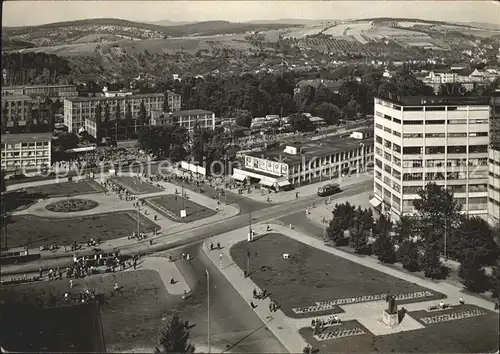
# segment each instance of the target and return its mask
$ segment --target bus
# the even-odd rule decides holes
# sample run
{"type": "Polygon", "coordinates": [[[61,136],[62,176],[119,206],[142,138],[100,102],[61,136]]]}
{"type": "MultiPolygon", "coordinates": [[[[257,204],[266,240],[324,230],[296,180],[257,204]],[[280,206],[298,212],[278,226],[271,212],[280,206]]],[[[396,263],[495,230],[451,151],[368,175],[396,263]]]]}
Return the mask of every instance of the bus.
{"type": "Polygon", "coordinates": [[[328,196],[337,193],[341,191],[339,184],[328,184],[318,188],[318,193],[317,191],[318,196],[328,196]]]}

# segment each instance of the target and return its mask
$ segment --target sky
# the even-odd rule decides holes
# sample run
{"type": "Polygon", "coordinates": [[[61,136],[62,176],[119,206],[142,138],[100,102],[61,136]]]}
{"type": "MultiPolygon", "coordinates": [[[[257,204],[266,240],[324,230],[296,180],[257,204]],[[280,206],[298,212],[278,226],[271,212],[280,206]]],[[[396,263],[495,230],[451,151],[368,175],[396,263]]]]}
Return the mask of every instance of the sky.
{"type": "Polygon", "coordinates": [[[117,18],[141,22],[149,22],[162,20],[179,21],[201,21],[224,20],[234,22],[242,22],[254,20],[268,20],[288,18],[305,19],[350,19],[374,17],[404,17],[455,22],[486,22],[500,25],[500,2],[478,0],[472,1],[458,0],[436,1],[429,0],[421,1],[403,1],[297,1],[181,1],[19,1],[3,1],[2,26],[22,26],[94,18],[117,18]]]}

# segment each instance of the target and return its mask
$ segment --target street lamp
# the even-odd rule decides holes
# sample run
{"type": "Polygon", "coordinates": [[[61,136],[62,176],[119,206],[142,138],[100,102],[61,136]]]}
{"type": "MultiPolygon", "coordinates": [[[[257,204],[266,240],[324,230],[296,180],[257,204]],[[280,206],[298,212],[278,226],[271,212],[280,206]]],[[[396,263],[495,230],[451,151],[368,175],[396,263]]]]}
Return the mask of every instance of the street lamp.
{"type": "MultiPolygon", "coordinates": [[[[361,142],[360,144],[361,148],[361,170],[362,170],[361,172],[363,172],[364,164],[365,164],[364,161],[364,145],[365,147],[364,143],[361,142]]],[[[360,173],[359,169],[358,167],[358,173],[359,171],[360,173]]]]}
{"type": "Polygon", "coordinates": [[[207,324],[208,328],[208,353],[210,354],[211,352],[211,338],[210,319],[210,278],[208,270],[206,268],[205,272],[207,277],[207,292],[208,312],[208,316],[207,314],[208,320],[207,324]]]}

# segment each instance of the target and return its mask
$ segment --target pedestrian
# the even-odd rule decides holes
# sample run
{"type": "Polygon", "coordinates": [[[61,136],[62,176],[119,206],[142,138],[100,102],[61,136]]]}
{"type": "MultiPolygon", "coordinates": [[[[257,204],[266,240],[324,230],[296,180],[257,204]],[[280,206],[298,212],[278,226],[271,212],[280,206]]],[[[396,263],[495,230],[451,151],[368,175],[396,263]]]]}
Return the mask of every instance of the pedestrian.
{"type": "Polygon", "coordinates": [[[270,303],[269,306],[269,311],[272,312],[273,312],[273,303],[270,303]]]}
{"type": "Polygon", "coordinates": [[[39,277],[41,278],[43,275],[43,271],[41,266],[39,269],[39,277]]]}
{"type": "Polygon", "coordinates": [[[214,248],[214,247],[213,243],[210,243],[210,250],[213,250],[214,248]]]}
{"type": "Polygon", "coordinates": [[[464,297],[460,297],[459,302],[459,304],[463,305],[465,302],[463,298],[464,297]]]}
{"type": "Polygon", "coordinates": [[[217,249],[221,249],[221,246],[219,242],[217,242],[217,249]]]}
{"type": "Polygon", "coordinates": [[[183,254],[182,252],[182,260],[185,260],[185,256],[186,257],[184,252],[183,254]]]}
{"type": "Polygon", "coordinates": [[[155,213],[154,218],[154,220],[157,221],[157,215],[155,213]]]}
{"type": "Polygon", "coordinates": [[[153,244],[153,239],[151,239],[149,241],[151,247],[153,244]]]}
{"type": "Polygon", "coordinates": [[[188,262],[191,258],[189,253],[187,253],[186,256],[186,260],[188,260],[188,262]]]}
{"type": "Polygon", "coordinates": [[[69,282],[70,288],[71,289],[72,289],[74,285],[74,283],[72,279],[71,278],[69,282]]]}
{"type": "Polygon", "coordinates": [[[257,307],[253,302],[252,300],[250,303],[252,309],[255,309],[257,307]]]}
{"type": "Polygon", "coordinates": [[[117,282],[115,280],[114,289],[116,292],[119,288],[119,286],[117,282]]]}

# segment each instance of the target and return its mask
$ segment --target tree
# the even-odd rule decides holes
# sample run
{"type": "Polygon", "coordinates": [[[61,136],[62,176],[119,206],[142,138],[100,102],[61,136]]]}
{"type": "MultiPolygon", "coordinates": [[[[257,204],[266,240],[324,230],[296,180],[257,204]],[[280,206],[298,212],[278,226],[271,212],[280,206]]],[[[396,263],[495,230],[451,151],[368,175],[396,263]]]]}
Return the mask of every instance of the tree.
{"type": "Polygon", "coordinates": [[[379,236],[383,234],[388,235],[390,232],[392,228],[392,221],[389,219],[383,214],[381,214],[377,220],[377,221],[374,228],[374,233],[379,236]]]}
{"type": "Polygon", "coordinates": [[[377,238],[373,244],[373,250],[374,254],[378,256],[378,260],[384,263],[392,264],[396,262],[396,254],[393,241],[387,233],[381,233],[377,238]]]}
{"type": "Polygon", "coordinates": [[[102,116],[102,108],[100,104],[97,104],[95,111],[95,116],[96,124],[102,123],[101,122],[102,116]]]}
{"type": "Polygon", "coordinates": [[[330,222],[329,226],[327,230],[328,237],[334,242],[335,246],[345,246],[348,244],[348,240],[344,237],[344,230],[340,219],[334,216],[330,222]]]}
{"type": "Polygon", "coordinates": [[[329,125],[336,125],[341,117],[341,111],[338,107],[331,103],[327,102],[322,102],[322,103],[315,107],[314,109],[314,113],[325,120],[325,122],[329,125]]]}
{"type": "Polygon", "coordinates": [[[104,121],[105,123],[109,122],[110,118],[110,108],[108,104],[106,102],[104,109],[104,121]]]}
{"type": "Polygon", "coordinates": [[[360,225],[355,225],[353,229],[351,229],[350,236],[349,245],[353,248],[356,253],[363,254],[371,254],[371,249],[367,241],[367,236],[362,224],[358,224],[360,225]]]}
{"type": "Polygon", "coordinates": [[[419,254],[418,247],[416,243],[410,240],[404,240],[399,247],[397,254],[397,260],[402,263],[403,268],[408,270],[412,272],[420,271],[419,254]]]}
{"type": "Polygon", "coordinates": [[[492,273],[490,279],[490,283],[492,292],[492,296],[497,299],[500,298],[500,259],[498,260],[497,260],[495,265],[492,268],[492,273]]]}
{"type": "Polygon", "coordinates": [[[146,125],[147,123],[147,113],[144,101],[141,101],[139,109],[139,119],[140,125],[146,125]]]}
{"type": "Polygon", "coordinates": [[[189,341],[189,336],[188,321],[184,322],[180,320],[178,315],[174,314],[168,321],[163,329],[161,329],[159,334],[158,345],[155,350],[156,353],[194,353],[195,348],[189,341]]]}
{"type": "Polygon", "coordinates": [[[439,253],[436,248],[428,246],[424,248],[424,254],[422,255],[421,262],[421,267],[424,272],[425,276],[432,279],[441,279],[445,278],[445,270],[440,261],[439,253]]]}
{"type": "Polygon", "coordinates": [[[4,193],[6,191],[5,178],[5,173],[3,169],[1,170],[0,171],[0,189],[1,193],[4,193]]]}
{"type": "Polygon", "coordinates": [[[413,204],[419,215],[420,219],[420,238],[427,244],[433,247],[437,244],[441,250],[443,248],[444,232],[450,231],[457,227],[460,223],[460,217],[461,205],[456,202],[453,198],[453,194],[443,187],[434,183],[429,183],[423,189],[418,192],[420,198],[413,201],[413,204]]]}
{"type": "Polygon", "coordinates": [[[406,215],[402,215],[395,225],[393,239],[397,244],[401,244],[407,241],[416,242],[418,237],[418,225],[419,221],[416,217],[406,215]]]}
{"type": "Polygon", "coordinates": [[[133,117],[132,116],[131,106],[129,102],[126,107],[125,117],[126,123],[126,127],[127,137],[129,137],[132,124],[133,117]]]}
{"type": "Polygon", "coordinates": [[[461,279],[463,284],[467,290],[477,293],[482,293],[489,289],[489,283],[488,278],[484,270],[480,264],[475,258],[470,260],[464,260],[460,265],[459,272],[459,276],[461,279]]]}
{"type": "Polygon", "coordinates": [[[500,255],[499,248],[494,239],[493,230],[483,218],[473,216],[469,217],[463,216],[460,226],[453,231],[448,239],[448,254],[461,262],[469,259],[476,258],[478,263],[482,266],[489,265],[494,265],[500,255]]]}
{"type": "Polygon", "coordinates": [[[312,123],[308,117],[302,114],[301,114],[296,113],[289,116],[289,123],[292,127],[293,131],[306,132],[308,132],[314,130],[314,127],[312,123]]]}

